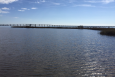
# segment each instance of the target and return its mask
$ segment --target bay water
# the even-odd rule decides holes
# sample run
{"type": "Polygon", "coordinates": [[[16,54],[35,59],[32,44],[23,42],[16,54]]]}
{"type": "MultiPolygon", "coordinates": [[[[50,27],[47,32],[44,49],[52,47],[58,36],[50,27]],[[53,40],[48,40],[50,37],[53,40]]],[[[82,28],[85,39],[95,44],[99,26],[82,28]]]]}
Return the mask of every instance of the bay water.
{"type": "Polygon", "coordinates": [[[45,29],[35,28],[18,28],[4,27],[0,27],[0,77],[115,77],[115,38],[114,36],[110,36],[100,35],[99,32],[101,32],[96,30],[78,29],[51,29],[43,28],[45,29]]]}

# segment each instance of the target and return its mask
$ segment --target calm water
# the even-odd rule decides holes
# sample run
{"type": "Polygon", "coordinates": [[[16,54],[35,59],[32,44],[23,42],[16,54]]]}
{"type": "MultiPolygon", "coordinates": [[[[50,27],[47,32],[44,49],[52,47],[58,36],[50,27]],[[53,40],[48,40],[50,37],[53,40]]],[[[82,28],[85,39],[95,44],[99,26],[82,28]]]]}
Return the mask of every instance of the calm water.
{"type": "Polygon", "coordinates": [[[91,30],[70,29],[36,29],[16,28],[4,27],[0,27],[0,77],[115,77],[115,37],[109,36],[103,36],[99,34],[99,31],[91,30]]]}

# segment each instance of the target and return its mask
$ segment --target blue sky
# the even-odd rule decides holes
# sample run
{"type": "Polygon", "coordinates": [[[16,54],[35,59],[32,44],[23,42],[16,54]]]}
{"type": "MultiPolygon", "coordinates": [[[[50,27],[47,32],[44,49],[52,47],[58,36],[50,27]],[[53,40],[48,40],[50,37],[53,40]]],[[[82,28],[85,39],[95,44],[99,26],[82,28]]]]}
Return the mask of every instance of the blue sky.
{"type": "Polygon", "coordinates": [[[49,24],[72,25],[81,25],[102,26],[115,26],[115,0],[0,0],[0,24],[49,24]]]}

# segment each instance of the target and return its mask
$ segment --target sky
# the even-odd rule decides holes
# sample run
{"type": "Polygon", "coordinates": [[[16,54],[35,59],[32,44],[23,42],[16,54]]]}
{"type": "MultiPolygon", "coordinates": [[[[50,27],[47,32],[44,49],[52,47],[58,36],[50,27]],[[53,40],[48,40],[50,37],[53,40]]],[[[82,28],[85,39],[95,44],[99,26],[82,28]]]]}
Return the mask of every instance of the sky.
{"type": "Polygon", "coordinates": [[[47,24],[64,25],[75,25],[98,26],[115,26],[115,0],[0,0],[0,24],[47,24]]]}

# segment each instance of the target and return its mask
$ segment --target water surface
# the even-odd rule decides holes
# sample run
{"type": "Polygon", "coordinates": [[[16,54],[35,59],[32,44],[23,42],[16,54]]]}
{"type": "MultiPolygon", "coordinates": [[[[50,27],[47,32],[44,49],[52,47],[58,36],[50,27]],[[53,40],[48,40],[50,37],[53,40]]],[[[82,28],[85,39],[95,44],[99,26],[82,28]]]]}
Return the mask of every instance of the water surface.
{"type": "Polygon", "coordinates": [[[115,77],[115,37],[111,36],[103,36],[98,33],[100,32],[95,30],[77,29],[37,29],[29,28],[31,29],[23,28],[16,28],[4,27],[0,27],[0,77],[115,77]]]}

